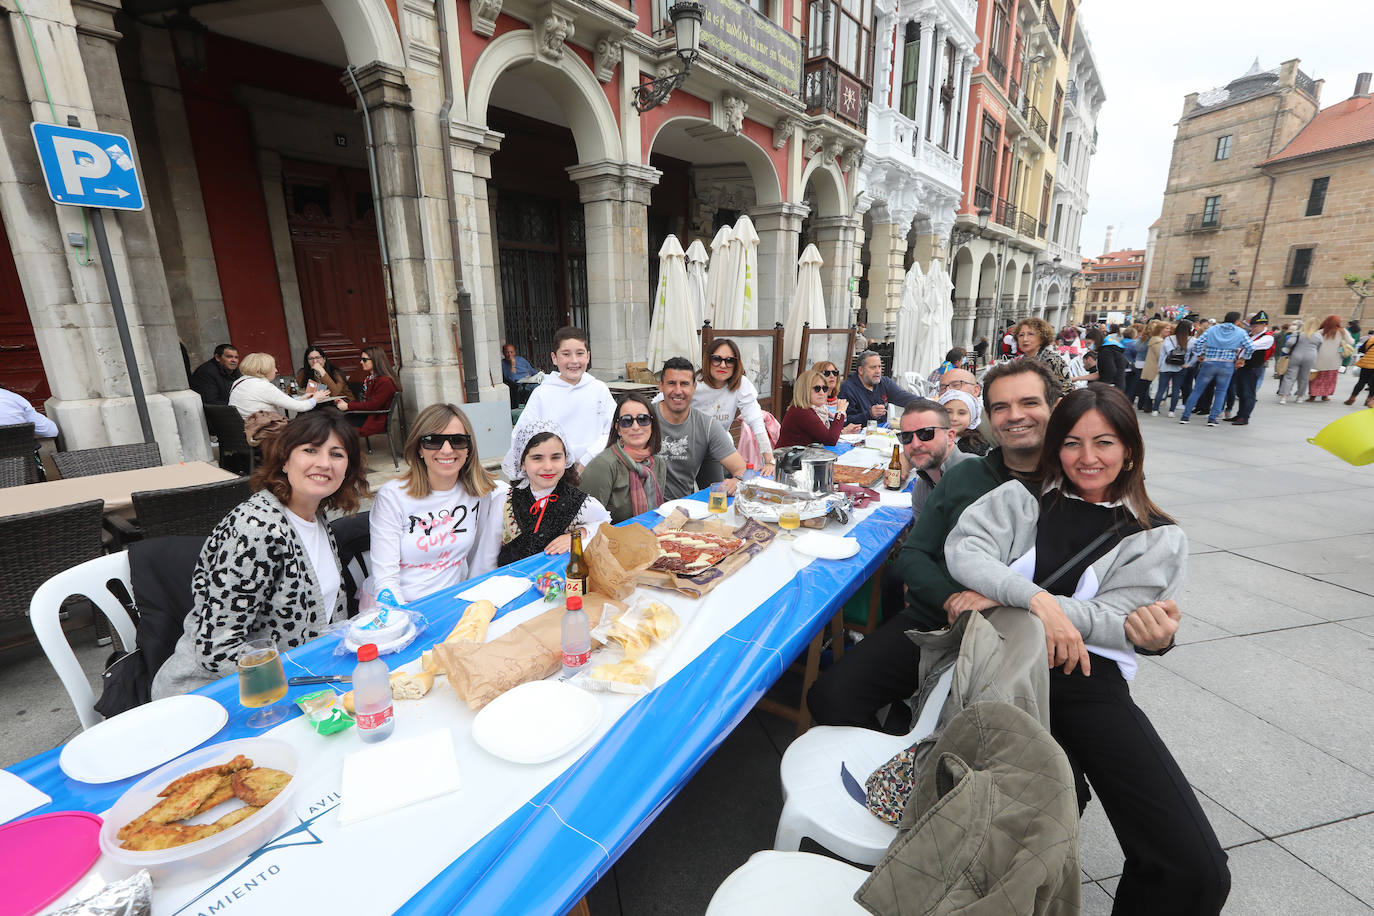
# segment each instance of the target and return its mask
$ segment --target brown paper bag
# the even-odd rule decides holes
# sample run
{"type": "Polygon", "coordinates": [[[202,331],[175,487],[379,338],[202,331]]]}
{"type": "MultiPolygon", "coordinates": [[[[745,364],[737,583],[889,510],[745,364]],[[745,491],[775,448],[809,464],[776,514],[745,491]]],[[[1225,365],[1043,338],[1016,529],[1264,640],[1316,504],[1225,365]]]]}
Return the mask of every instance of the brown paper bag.
{"type": "MultiPolygon", "coordinates": [[[[518,626],[498,639],[482,644],[463,641],[437,644],[433,650],[435,659],[447,673],[450,684],[473,711],[478,710],[510,688],[554,674],[561,666],[561,618],[565,608],[558,606],[518,626]]],[[[600,594],[590,593],[584,597],[583,607],[587,614],[591,628],[595,628],[608,607],[612,613],[626,610],[624,604],[603,598],[600,594]]]]}
{"type": "Polygon", "coordinates": [[[603,525],[584,551],[584,556],[590,567],[588,590],[613,598],[625,598],[633,591],[639,573],[655,561],[659,552],[657,539],[654,533],[637,523],[623,526],[603,525]]]}
{"type": "Polygon", "coordinates": [[[774,530],[752,519],[737,527],[713,519],[691,520],[680,510],[676,510],[654,529],[655,535],[660,532],[674,530],[705,533],[742,539],[746,544],[739,550],[695,576],[681,576],[662,571],[646,569],[637,576],[639,584],[672,590],[694,598],[707,594],[726,578],[745,565],[767,547],[777,537],[774,530]]]}

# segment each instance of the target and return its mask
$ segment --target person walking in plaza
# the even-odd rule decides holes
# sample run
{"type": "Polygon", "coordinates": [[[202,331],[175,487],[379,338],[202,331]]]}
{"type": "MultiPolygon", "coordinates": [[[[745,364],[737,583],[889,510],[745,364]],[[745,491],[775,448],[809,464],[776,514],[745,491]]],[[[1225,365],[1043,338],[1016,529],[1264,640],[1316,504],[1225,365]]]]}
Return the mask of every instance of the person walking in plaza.
{"type": "MultiPolygon", "coordinates": [[[[713,342],[707,364],[702,367],[693,397],[693,407],[705,414],[728,432],[737,416],[749,427],[762,458],[761,474],[770,475],[774,472],[773,445],[768,434],[756,387],[745,374],[741,352],[733,339],[719,338],[713,342]]],[[[723,479],[724,474],[719,467],[708,467],[702,474],[703,484],[723,479]]]]}
{"type": "Polygon", "coordinates": [[[1169,334],[1171,329],[1166,321],[1152,321],[1147,327],[1147,336],[1140,349],[1145,353],[1143,365],[1138,370],[1135,401],[1139,410],[1143,412],[1153,411],[1153,403],[1150,394],[1151,386],[1159,376],[1160,356],[1164,340],[1169,334]]]}
{"type": "Polygon", "coordinates": [[[605,506],[613,523],[617,524],[656,508],[664,501],[664,462],[658,457],[661,446],[661,432],[657,411],[643,394],[631,391],[619,399],[607,445],[584,469],[579,485],[582,490],[605,506]]]}
{"type": "Polygon", "coordinates": [[[223,343],[216,346],[213,357],[195,369],[189,376],[190,387],[201,397],[205,405],[228,405],[232,385],[241,376],[239,351],[230,343],[223,343]]]}
{"type": "MultiPolygon", "coordinates": [[[[1305,322],[1300,329],[1290,334],[1287,344],[1288,367],[1278,389],[1278,402],[1285,405],[1291,392],[1295,402],[1301,402],[1307,393],[1311,374],[1314,370],[1322,339],[1318,320],[1314,318],[1305,322]]],[[[1309,396],[1308,401],[1316,400],[1309,396]]]]}
{"type": "Polygon", "coordinates": [[[1185,424],[1189,422],[1191,412],[1208,386],[1213,384],[1214,390],[1207,425],[1212,428],[1218,425],[1218,417],[1224,401],[1224,395],[1235,369],[1237,361],[1247,358],[1252,350],[1248,334],[1239,326],[1240,312],[1232,311],[1227,314],[1223,323],[1213,326],[1197,340],[1196,347],[1200,368],[1193,392],[1185,404],[1180,422],[1185,424]]]}
{"type": "MultiPolygon", "coordinates": [[[[360,367],[365,374],[361,399],[349,400],[343,408],[347,411],[388,411],[393,400],[401,389],[401,384],[384,350],[378,346],[371,346],[364,349],[360,357],[360,367]]],[[[371,413],[364,415],[356,415],[349,420],[359,427],[359,435],[364,438],[387,430],[387,413],[371,413]]]]}
{"type": "Polygon", "coordinates": [[[832,412],[827,402],[828,387],[824,379],[808,369],[796,379],[792,401],[783,417],[777,443],[778,448],[815,443],[827,446],[835,446],[842,432],[857,432],[861,427],[857,424],[845,424],[847,402],[840,398],[832,412]]]}
{"type": "Polygon", "coordinates": [[[1342,359],[1354,353],[1354,342],[1338,316],[1330,315],[1320,323],[1318,333],[1320,337],[1316,359],[1314,363],[1314,375],[1309,384],[1309,402],[1316,400],[1328,401],[1334,393],[1342,359]]]}
{"type": "Polygon", "coordinates": [[[1131,401],[1107,386],[1092,385],[1064,397],[1050,417],[1038,466],[1029,482],[1009,481],[976,501],[960,517],[944,547],[949,574],[981,599],[965,603],[968,611],[997,606],[1023,608],[1043,622],[1050,672],[1050,731],[1067,755],[1075,777],[1080,815],[1095,792],[1122,848],[1125,859],[1112,914],[1220,914],[1231,888],[1227,857],[1182,770],[1144,712],[1131,700],[1129,685],[1137,670],[1133,609],[1154,608],[1159,625],[1166,626],[1164,602],[1184,585],[1188,548],[1182,528],[1150,499],[1145,486],[1145,448],[1131,401]]]}
{"type": "MultiPolygon", "coordinates": [[[[531,393],[517,424],[517,428],[542,420],[554,422],[566,435],[568,466],[579,473],[605,445],[616,405],[606,384],[588,373],[591,357],[588,334],[580,328],[564,327],[555,333],[551,359],[557,371],[551,374],[531,393]]],[[[513,443],[503,465],[516,468],[520,461],[513,443]]]]}
{"type": "Polygon", "coordinates": [[[255,494],[230,511],[207,538],[191,580],[192,607],[172,655],[154,675],[152,699],[182,694],[235,672],[240,648],[253,639],[272,638],[283,651],[315,639],[344,608],[342,568],[324,510],[353,514],[369,493],[359,436],[342,414],[329,410],[300,415],[264,444],[264,457],[250,480],[255,494]]]}
{"type": "Polygon", "coordinates": [[[1015,327],[1016,342],[1022,359],[1034,359],[1042,363],[1059,381],[1062,394],[1074,390],[1074,384],[1064,359],[1054,347],[1054,332],[1050,323],[1038,318],[1026,318],[1015,327]]]}
{"type": "Polygon", "coordinates": [[[1374,407],[1374,331],[1367,334],[1357,347],[1358,358],[1353,364],[1359,371],[1359,375],[1350,396],[1344,403],[1352,406],[1362,390],[1369,390],[1364,407],[1374,407]]]}
{"type": "Polygon", "coordinates": [[[272,380],[276,377],[277,369],[275,358],[268,353],[250,353],[240,362],[241,376],[233,383],[227,405],[234,407],[246,421],[255,412],[266,411],[286,416],[311,410],[322,402],[333,400],[328,388],[320,388],[305,396],[293,397],[281,390],[272,380]]]}
{"type": "MultiPolygon", "coordinates": [[[[1268,328],[1268,316],[1263,310],[1251,317],[1249,331],[1252,351],[1241,367],[1237,368],[1233,376],[1232,389],[1239,406],[1236,416],[1228,420],[1232,425],[1239,426],[1248,425],[1256,404],[1258,389],[1266,369],[1268,359],[1274,350],[1274,339],[1268,328]]],[[[1228,394],[1228,411],[1230,398],[1228,394]]]]}
{"type": "Polygon", "coordinates": [[[1166,393],[1170,398],[1168,416],[1173,418],[1181,393],[1181,385],[1187,371],[1186,366],[1191,341],[1192,323],[1185,319],[1180,319],[1176,324],[1172,333],[1162,339],[1158,362],[1158,381],[1156,394],[1152,406],[1152,416],[1159,416],[1159,410],[1166,393]]]}
{"type": "Polygon", "coordinates": [[[873,419],[882,427],[888,425],[888,402],[894,403],[903,409],[918,396],[883,375],[881,356],[870,350],[860,353],[856,360],[856,371],[845,380],[841,388],[840,395],[848,404],[846,415],[847,422],[862,425],[873,419]]]}
{"type": "Polygon", "coordinates": [[[446,403],[427,406],[414,420],[402,451],[406,467],[401,476],[380,486],[369,514],[371,571],[377,592],[389,587],[398,602],[410,602],[494,569],[501,543],[501,518],[494,509],[496,482],[481,464],[471,423],[459,407],[446,403]]]}

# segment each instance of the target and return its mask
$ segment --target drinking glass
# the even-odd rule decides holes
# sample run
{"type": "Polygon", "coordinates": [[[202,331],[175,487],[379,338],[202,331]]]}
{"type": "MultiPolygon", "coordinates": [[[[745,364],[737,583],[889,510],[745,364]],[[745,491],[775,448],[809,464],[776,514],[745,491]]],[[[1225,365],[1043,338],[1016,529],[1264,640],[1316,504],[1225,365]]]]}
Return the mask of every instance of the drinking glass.
{"type": "Polygon", "coordinates": [[[726,487],[724,482],[710,483],[707,507],[709,512],[716,514],[724,514],[727,510],[728,505],[726,487]]]}
{"type": "Polygon", "coordinates": [[[792,507],[785,507],[779,510],[778,524],[783,531],[783,539],[791,540],[794,539],[793,531],[799,527],[801,522],[798,508],[792,507]]]}
{"type": "Polygon", "coordinates": [[[287,715],[286,708],[274,705],[286,695],[288,687],[279,652],[273,639],[256,639],[243,644],[237,662],[241,706],[259,709],[247,719],[247,725],[252,728],[266,728],[283,721],[287,715]]]}

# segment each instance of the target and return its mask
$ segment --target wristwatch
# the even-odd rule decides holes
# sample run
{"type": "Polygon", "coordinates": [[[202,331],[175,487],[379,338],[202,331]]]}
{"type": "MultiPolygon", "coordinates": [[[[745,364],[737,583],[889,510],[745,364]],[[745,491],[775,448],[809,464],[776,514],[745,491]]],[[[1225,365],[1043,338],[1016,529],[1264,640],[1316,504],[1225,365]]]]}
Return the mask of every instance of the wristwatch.
{"type": "Polygon", "coordinates": [[[1139,647],[1135,647],[1135,653],[1148,656],[1161,656],[1166,654],[1176,647],[1176,634],[1171,638],[1171,642],[1166,647],[1156,650],[1147,649],[1139,647]]]}

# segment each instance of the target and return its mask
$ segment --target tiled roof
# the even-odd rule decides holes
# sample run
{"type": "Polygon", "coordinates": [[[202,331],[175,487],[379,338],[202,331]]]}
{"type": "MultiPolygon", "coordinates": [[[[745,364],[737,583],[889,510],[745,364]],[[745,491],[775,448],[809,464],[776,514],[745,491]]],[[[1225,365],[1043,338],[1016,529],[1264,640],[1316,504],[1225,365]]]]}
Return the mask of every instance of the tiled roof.
{"type": "Polygon", "coordinates": [[[1261,164],[1268,164],[1360,144],[1374,142],[1374,100],[1368,97],[1352,97],[1322,110],[1278,153],[1261,164]]]}
{"type": "Polygon", "coordinates": [[[1143,260],[1145,253],[1145,249],[1126,249],[1105,253],[1097,256],[1097,266],[1104,267],[1123,263],[1135,260],[1143,260]]]}

